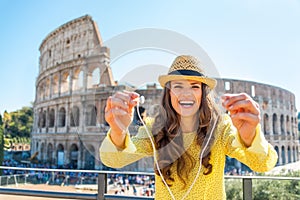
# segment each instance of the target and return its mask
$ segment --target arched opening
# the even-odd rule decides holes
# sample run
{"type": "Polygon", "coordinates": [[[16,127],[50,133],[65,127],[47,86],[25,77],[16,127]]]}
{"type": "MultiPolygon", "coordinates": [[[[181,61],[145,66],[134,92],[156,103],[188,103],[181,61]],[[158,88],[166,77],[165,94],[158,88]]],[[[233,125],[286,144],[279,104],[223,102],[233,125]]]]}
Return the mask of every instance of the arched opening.
{"type": "Polygon", "coordinates": [[[280,123],[281,135],[285,135],[284,121],[284,117],[282,114],[280,117],[280,123]]]}
{"type": "Polygon", "coordinates": [[[52,164],[53,164],[53,159],[52,155],[53,151],[53,146],[50,142],[47,147],[47,163],[52,164]]]}
{"type": "Polygon", "coordinates": [[[78,165],[78,146],[76,144],[72,144],[70,148],[70,168],[73,169],[77,169],[78,165]]]}
{"type": "Polygon", "coordinates": [[[45,146],[43,142],[41,145],[40,151],[39,155],[40,153],[40,161],[43,162],[44,162],[44,157],[45,147],[43,146],[45,146]]]}
{"type": "Polygon", "coordinates": [[[55,110],[53,109],[51,109],[49,113],[49,127],[54,127],[55,117],[55,110]]]}
{"type": "Polygon", "coordinates": [[[289,116],[286,116],[286,127],[287,135],[290,135],[290,121],[289,116]]]}
{"type": "Polygon", "coordinates": [[[58,127],[64,127],[65,126],[66,116],[66,112],[64,107],[62,107],[62,109],[61,107],[59,111],[58,122],[58,127]]]}
{"type": "Polygon", "coordinates": [[[41,128],[43,123],[43,113],[44,112],[40,111],[38,117],[38,128],[41,128]]]}
{"type": "Polygon", "coordinates": [[[46,126],[46,112],[44,109],[42,116],[42,128],[45,128],[46,126]]]}
{"type": "Polygon", "coordinates": [[[295,118],[291,117],[291,133],[293,137],[295,135],[294,130],[294,119],[295,118]]]}
{"type": "Polygon", "coordinates": [[[279,165],[279,158],[280,160],[279,154],[279,150],[278,146],[274,146],[276,147],[274,148],[277,153],[278,157],[276,165],[279,165]]]}
{"type": "Polygon", "coordinates": [[[292,161],[292,153],[289,145],[288,148],[288,163],[291,163],[292,161]]]}
{"type": "Polygon", "coordinates": [[[265,135],[269,135],[269,129],[270,131],[269,122],[269,118],[268,114],[264,114],[264,133],[265,135]]]}
{"type": "Polygon", "coordinates": [[[75,70],[74,73],[73,85],[72,90],[74,91],[79,90],[83,88],[83,71],[79,69],[75,70]]]}
{"type": "Polygon", "coordinates": [[[78,107],[76,106],[75,105],[72,109],[72,111],[70,115],[70,126],[72,127],[79,126],[80,112],[78,107]]]}
{"type": "Polygon", "coordinates": [[[91,169],[89,170],[95,169],[95,156],[94,158],[95,152],[95,148],[91,145],[89,145],[87,149],[85,151],[85,164],[84,169],[91,169]]]}
{"type": "Polygon", "coordinates": [[[70,76],[68,72],[66,72],[62,75],[61,84],[61,93],[65,93],[69,91],[69,88],[70,76]]]}
{"type": "Polygon", "coordinates": [[[293,162],[296,162],[297,161],[296,156],[296,152],[295,147],[292,148],[293,156],[293,162]]]}
{"type": "Polygon", "coordinates": [[[58,94],[59,88],[59,83],[58,85],[59,80],[58,75],[54,75],[53,77],[52,84],[52,90],[53,94],[58,94]]]}
{"type": "Polygon", "coordinates": [[[273,123],[273,133],[274,135],[278,135],[277,124],[277,116],[274,112],[273,117],[273,121],[272,119],[273,123]]]}
{"type": "Polygon", "coordinates": [[[93,73],[89,73],[88,78],[87,87],[90,88],[97,87],[98,84],[99,86],[100,82],[100,70],[99,68],[95,68],[92,72],[93,73]]]}
{"type": "Polygon", "coordinates": [[[87,106],[86,115],[86,125],[89,126],[96,126],[97,112],[97,108],[93,105],[89,105],[87,106]]]}
{"type": "Polygon", "coordinates": [[[60,143],[57,147],[57,166],[60,167],[64,165],[64,146],[61,144],[60,143]]]}
{"type": "Polygon", "coordinates": [[[285,150],[285,148],[283,145],[281,149],[281,153],[282,163],[283,165],[286,164],[285,150]]]}

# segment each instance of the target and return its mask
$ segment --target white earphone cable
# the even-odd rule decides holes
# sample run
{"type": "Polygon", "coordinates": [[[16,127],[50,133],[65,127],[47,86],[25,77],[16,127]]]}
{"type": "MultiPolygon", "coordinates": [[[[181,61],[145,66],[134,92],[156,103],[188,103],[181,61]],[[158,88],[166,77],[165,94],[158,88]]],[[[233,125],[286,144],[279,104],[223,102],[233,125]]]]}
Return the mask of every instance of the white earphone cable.
{"type": "MultiPolygon", "coordinates": [[[[157,153],[154,142],[150,133],[140,114],[139,109],[139,103],[138,101],[137,108],[137,112],[138,116],[146,131],[151,143],[153,151],[153,155],[155,164],[157,168],[157,170],[160,176],[170,195],[173,200],[177,200],[176,199],[167,183],[164,178],[160,169],[157,159],[157,153]]],[[[197,180],[200,175],[200,173],[202,166],[202,162],[203,154],[208,146],[210,140],[212,136],[212,134],[216,126],[219,116],[218,116],[214,123],[209,135],[209,137],[206,143],[201,152],[200,157],[200,163],[198,171],[196,176],[194,179],[192,184],[184,195],[181,199],[182,200],[184,200],[188,195],[194,186],[197,180]]]]}

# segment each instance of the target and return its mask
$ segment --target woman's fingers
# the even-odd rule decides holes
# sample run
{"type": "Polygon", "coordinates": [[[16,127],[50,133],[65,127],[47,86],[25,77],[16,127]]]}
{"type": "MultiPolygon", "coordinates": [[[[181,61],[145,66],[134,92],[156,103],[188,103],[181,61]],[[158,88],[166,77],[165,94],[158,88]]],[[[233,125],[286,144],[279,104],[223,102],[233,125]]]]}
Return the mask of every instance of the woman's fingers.
{"type": "Polygon", "coordinates": [[[108,98],[107,101],[105,111],[105,118],[107,122],[111,127],[112,128],[116,129],[117,128],[120,130],[125,130],[130,124],[132,120],[134,108],[133,107],[137,105],[139,94],[138,94],[134,92],[125,91],[121,92],[117,92],[113,95],[108,98]]]}
{"type": "Polygon", "coordinates": [[[255,115],[260,115],[259,106],[251,97],[244,93],[240,93],[242,94],[227,94],[222,96],[223,103],[222,104],[225,108],[226,109],[232,113],[243,112],[247,112],[251,113],[255,115]]]}

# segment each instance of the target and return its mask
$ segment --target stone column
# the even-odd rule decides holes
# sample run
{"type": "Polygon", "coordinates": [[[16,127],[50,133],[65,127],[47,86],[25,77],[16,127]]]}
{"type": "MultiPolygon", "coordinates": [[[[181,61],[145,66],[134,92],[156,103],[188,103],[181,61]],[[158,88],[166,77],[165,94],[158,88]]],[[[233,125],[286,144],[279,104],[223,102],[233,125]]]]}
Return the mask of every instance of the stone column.
{"type": "Polygon", "coordinates": [[[87,87],[88,75],[88,67],[86,64],[83,68],[83,90],[86,91],[87,91],[87,87]]]}
{"type": "Polygon", "coordinates": [[[68,90],[70,95],[72,95],[72,91],[73,87],[72,89],[73,85],[73,80],[74,76],[73,78],[73,72],[72,67],[69,71],[69,90],[68,90]]]}
{"type": "Polygon", "coordinates": [[[65,126],[66,128],[65,129],[67,134],[69,132],[70,124],[70,119],[71,121],[70,116],[71,111],[70,108],[70,103],[69,101],[66,105],[66,111],[65,122],[65,126]]]}
{"type": "Polygon", "coordinates": [[[50,89],[49,87],[50,90],[49,95],[49,99],[51,99],[53,94],[53,75],[50,75],[49,80],[50,78],[50,87],[49,85],[50,89]]]}
{"type": "Polygon", "coordinates": [[[64,164],[66,164],[70,163],[70,154],[69,156],[70,153],[68,149],[69,149],[68,141],[66,139],[65,143],[64,154],[64,164]]]}
{"type": "Polygon", "coordinates": [[[85,129],[85,127],[86,123],[85,125],[86,117],[86,103],[85,99],[82,99],[81,102],[82,106],[81,113],[80,122],[81,120],[80,125],[81,134],[84,133],[85,129]]]}
{"type": "MultiPolygon", "coordinates": [[[[82,145],[82,144],[79,140],[78,142],[80,143],[77,144],[78,148],[77,163],[77,169],[80,169],[82,166],[82,159],[83,155],[82,157],[82,152],[84,148],[82,145]]],[[[80,140],[80,138],[77,139],[80,140]]]]}
{"type": "Polygon", "coordinates": [[[56,139],[54,139],[53,142],[53,146],[52,159],[52,163],[51,164],[57,165],[57,152],[56,139]]]}
{"type": "Polygon", "coordinates": [[[59,106],[60,105],[56,104],[55,114],[54,127],[54,132],[57,133],[58,124],[59,116],[59,106]]]}
{"type": "Polygon", "coordinates": [[[61,92],[61,78],[62,80],[61,76],[62,76],[61,72],[62,74],[61,70],[58,74],[58,96],[60,96],[61,92]]]}

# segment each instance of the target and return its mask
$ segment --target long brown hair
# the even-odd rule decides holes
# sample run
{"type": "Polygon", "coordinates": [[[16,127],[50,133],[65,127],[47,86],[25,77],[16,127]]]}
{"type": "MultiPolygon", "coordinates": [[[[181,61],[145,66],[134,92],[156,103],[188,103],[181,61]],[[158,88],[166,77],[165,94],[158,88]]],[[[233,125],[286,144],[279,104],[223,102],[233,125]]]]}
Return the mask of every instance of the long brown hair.
{"type": "MultiPolygon", "coordinates": [[[[155,143],[158,154],[157,160],[163,177],[170,186],[173,180],[170,168],[177,162],[176,169],[179,178],[185,185],[189,173],[194,167],[196,161],[188,154],[184,148],[181,128],[180,127],[180,116],[174,109],[171,104],[170,89],[170,82],[168,82],[164,88],[161,103],[161,107],[160,111],[156,117],[154,122],[152,131],[155,139],[155,143]]],[[[212,124],[218,120],[219,112],[211,96],[209,88],[206,84],[202,83],[201,85],[202,93],[201,104],[198,112],[199,120],[197,123],[196,138],[197,136],[197,144],[201,146],[207,142],[205,140],[207,135],[212,127],[212,124]]],[[[213,133],[205,152],[203,153],[202,164],[205,169],[204,174],[207,175],[211,173],[213,167],[210,163],[211,148],[215,139],[214,135],[213,133]]],[[[157,167],[155,167],[155,173],[159,175],[157,167]]]]}

